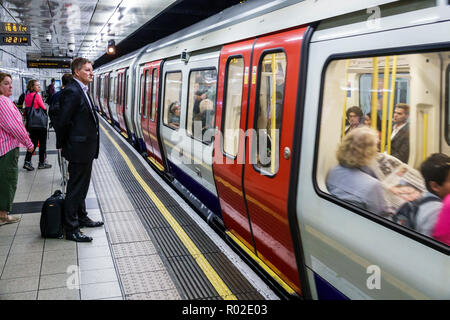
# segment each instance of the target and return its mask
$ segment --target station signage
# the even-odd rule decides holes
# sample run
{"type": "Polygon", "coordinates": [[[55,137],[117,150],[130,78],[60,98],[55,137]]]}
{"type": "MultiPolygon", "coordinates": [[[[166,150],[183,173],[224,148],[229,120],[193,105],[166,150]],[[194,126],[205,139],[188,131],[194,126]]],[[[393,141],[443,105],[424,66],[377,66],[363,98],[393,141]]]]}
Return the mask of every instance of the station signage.
{"type": "Polygon", "coordinates": [[[0,22],[0,45],[24,45],[31,46],[31,37],[30,30],[29,26],[24,25],[16,23],[8,22],[0,22]]]}
{"type": "Polygon", "coordinates": [[[60,59],[50,58],[41,58],[39,59],[27,59],[27,68],[31,68],[50,69],[70,69],[71,60],[60,59]]]}

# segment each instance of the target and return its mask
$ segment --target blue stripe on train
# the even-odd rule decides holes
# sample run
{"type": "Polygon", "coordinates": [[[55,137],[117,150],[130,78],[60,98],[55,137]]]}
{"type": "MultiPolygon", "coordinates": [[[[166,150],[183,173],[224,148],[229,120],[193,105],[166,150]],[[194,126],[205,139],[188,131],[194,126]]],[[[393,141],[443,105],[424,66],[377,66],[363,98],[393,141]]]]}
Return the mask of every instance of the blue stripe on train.
{"type": "Polygon", "coordinates": [[[222,219],[219,200],[218,198],[202,185],[200,184],[183,171],[172,162],[168,161],[169,163],[170,171],[177,180],[182,184],[210,210],[221,219],[222,219]]]}
{"type": "Polygon", "coordinates": [[[316,284],[317,295],[319,300],[348,300],[348,297],[347,297],[340,292],[334,287],[314,272],[315,286],[316,284]]]}

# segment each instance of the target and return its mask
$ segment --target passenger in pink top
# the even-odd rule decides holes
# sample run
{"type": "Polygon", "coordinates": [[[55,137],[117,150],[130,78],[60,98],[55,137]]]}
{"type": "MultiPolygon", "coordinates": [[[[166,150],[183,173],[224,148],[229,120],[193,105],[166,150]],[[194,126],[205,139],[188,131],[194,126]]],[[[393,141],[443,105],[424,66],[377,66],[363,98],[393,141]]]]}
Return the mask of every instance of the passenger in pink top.
{"type": "Polygon", "coordinates": [[[18,222],[20,218],[6,214],[11,211],[13,201],[17,187],[18,175],[19,146],[26,146],[28,151],[32,151],[34,147],[30,139],[22,122],[22,117],[19,111],[9,98],[12,93],[12,77],[8,74],[0,72],[0,175],[1,179],[0,188],[0,225],[18,222]]]}
{"type": "MultiPolygon", "coordinates": [[[[53,167],[46,162],[46,153],[47,131],[47,127],[43,128],[27,128],[30,134],[31,139],[36,148],[39,144],[39,162],[38,169],[45,169],[53,167]]],[[[45,114],[47,112],[45,105],[39,93],[41,89],[39,81],[35,80],[30,80],[27,85],[28,93],[25,98],[25,116],[30,110],[30,108],[41,109],[45,110],[45,114]]],[[[35,170],[31,162],[32,156],[34,151],[33,151],[26,154],[23,168],[29,171],[35,170]]]]}
{"type": "Polygon", "coordinates": [[[436,239],[450,246],[450,194],[444,198],[443,202],[443,206],[438,216],[437,220],[432,236],[436,239]]]}

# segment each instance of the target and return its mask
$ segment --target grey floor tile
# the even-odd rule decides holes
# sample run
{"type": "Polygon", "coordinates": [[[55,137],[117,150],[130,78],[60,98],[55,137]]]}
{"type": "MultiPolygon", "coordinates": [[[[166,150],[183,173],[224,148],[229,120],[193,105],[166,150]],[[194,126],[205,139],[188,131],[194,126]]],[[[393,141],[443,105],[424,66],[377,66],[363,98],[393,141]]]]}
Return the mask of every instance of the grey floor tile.
{"type": "Polygon", "coordinates": [[[7,261],[0,279],[3,280],[8,279],[28,277],[39,276],[41,265],[39,264],[11,264],[7,261]]]}
{"type": "Polygon", "coordinates": [[[0,295],[0,300],[36,300],[37,296],[37,291],[28,291],[30,292],[17,293],[0,295]]]}
{"type": "Polygon", "coordinates": [[[79,259],[79,264],[82,271],[94,270],[103,269],[114,268],[114,265],[112,260],[111,257],[99,257],[95,258],[79,259]]]}
{"type": "Polygon", "coordinates": [[[105,283],[101,283],[81,285],[81,300],[94,300],[99,299],[110,298],[114,297],[121,296],[121,291],[118,282],[107,282],[105,283]]]}
{"type": "Polygon", "coordinates": [[[181,298],[177,290],[173,289],[169,290],[161,290],[149,292],[126,295],[126,300],[181,300],[181,298]]]}
{"type": "Polygon", "coordinates": [[[18,254],[11,253],[8,257],[7,262],[10,264],[41,264],[42,260],[42,252],[32,252],[28,253],[16,253],[18,254]]]}
{"type": "Polygon", "coordinates": [[[12,243],[15,237],[12,235],[10,236],[0,236],[0,246],[10,246],[12,243]]]}
{"type": "Polygon", "coordinates": [[[111,256],[111,254],[109,246],[99,246],[95,247],[78,247],[78,255],[79,259],[93,258],[100,257],[106,257],[111,256]]]}
{"type": "Polygon", "coordinates": [[[46,240],[43,238],[42,238],[40,234],[29,234],[27,235],[16,235],[14,238],[13,244],[15,245],[18,244],[27,244],[38,243],[42,243],[46,240]]]}
{"type": "Polygon", "coordinates": [[[60,288],[56,288],[52,289],[38,290],[38,300],[80,300],[80,290],[76,289],[60,288]]]}
{"type": "Polygon", "coordinates": [[[34,242],[30,243],[25,243],[15,244],[14,242],[11,248],[10,254],[25,254],[35,252],[41,252],[43,251],[44,243],[42,242],[34,242]]]}
{"type": "Polygon", "coordinates": [[[69,268],[73,268],[77,266],[77,260],[76,258],[73,258],[69,259],[62,259],[58,261],[47,261],[49,262],[43,261],[42,266],[41,275],[49,275],[53,274],[66,273],[69,268]]]}
{"type": "Polygon", "coordinates": [[[71,281],[73,280],[68,278],[72,275],[71,274],[65,273],[60,273],[62,274],[42,275],[40,278],[39,286],[39,290],[51,289],[58,288],[67,288],[67,280],[71,281]]]}
{"type": "Polygon", "coordinates": [[[44,255],[43,262],[46,263],[56,262],[62,260],[72,260],[76,261],[77,257],[77,252],[76,248],[68,248],[70,249],[60,250],[44,251],[44,255]]]}
{"type": "Polygon", "coordinates": [[[78,243],[77,246],[79,248],[89,248],[101,246],[102,247],[108,245],[108,240],[105,235],[104,237],[93,237],[93,241],[92,242],[82,243],[78,243]]]}
{"type": "Polygon", "coordinates": [[[118,280],[115,269],[113,268],[108,268],[110,269],[90,270],[81,270],[81,283],[82,285],[86,284],[90,284],[107,282],[111,282],[118,281],[118,280]]]}
{"type": "Polygon", "coordinates": [[[26,277],[22,278],[10,279],[0,280],[0,295],[4,294],[21,293],[21,292],[34,291],[38,289],[39,277],[26,277]]]}
{"type": "Polygon", "coordinates": [[[73,249],[76,248],[77,244],[76,242],[63,239],[45,239],[44,251],[63,250],[73,249]]]}
{"type": "Polygon", "coordinates": [[[7,256],[10,251],[11,245],[0,245],[0,255],[5,256],[7,256]]]}

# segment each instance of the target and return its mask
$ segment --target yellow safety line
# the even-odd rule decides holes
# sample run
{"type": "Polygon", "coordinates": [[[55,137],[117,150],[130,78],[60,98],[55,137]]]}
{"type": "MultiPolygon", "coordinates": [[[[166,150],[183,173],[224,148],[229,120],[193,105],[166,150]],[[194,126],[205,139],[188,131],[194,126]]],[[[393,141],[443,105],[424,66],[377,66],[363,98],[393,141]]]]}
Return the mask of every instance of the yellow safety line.
{"type": "Polygon", "coordinates": [[[397,57],[398,56],[394,55],[392,65],[393,63],[392,70],[391,83],[389,105],[389,114],[388,133],[386,138],[387,140],[387,154],[391,155],[391,135],[392,131],[393,115],[394,106],[395,86],[396,81],[397,61],[397,57]]]}
{"type": "Polygon", "coordinates": [[[373,64],[372,83],[371,106],[371,124],[372,128],[376,130],[377,121],[377,117],[378,95],[378,58],[374,56],[373,60],[373,64]]]}
{"type": "Polygon", "coordinates": [[[230,231],[226,231],[227,235],[247,253],[251,258],[257,262],[260,267],[261,267],[276,281],[290,294],[292,295],[296,294],[295,290],[294,290],[282,279],[270,268],[257,256],[245,245],[232,233],[230,231]]]}
{"type": "Polygon", "coordinates": [[[101,124],[100,127],[122,156],[128,167],[135,178],[157,207],[166,220],[175,232],[201,269],[220,296],[226,300],[237,300],[236,296],[231,291],[212,267],[200,251],[182,228],[148,185],[137,172],[131,161],[125,153],[101,124]]]}
{"type": "Polygon", "coordinates": [[[151,161],[160,171],[164,171],[164,167],[152,157],[150,156],[148,157],[149,161],[151,161]]]}

